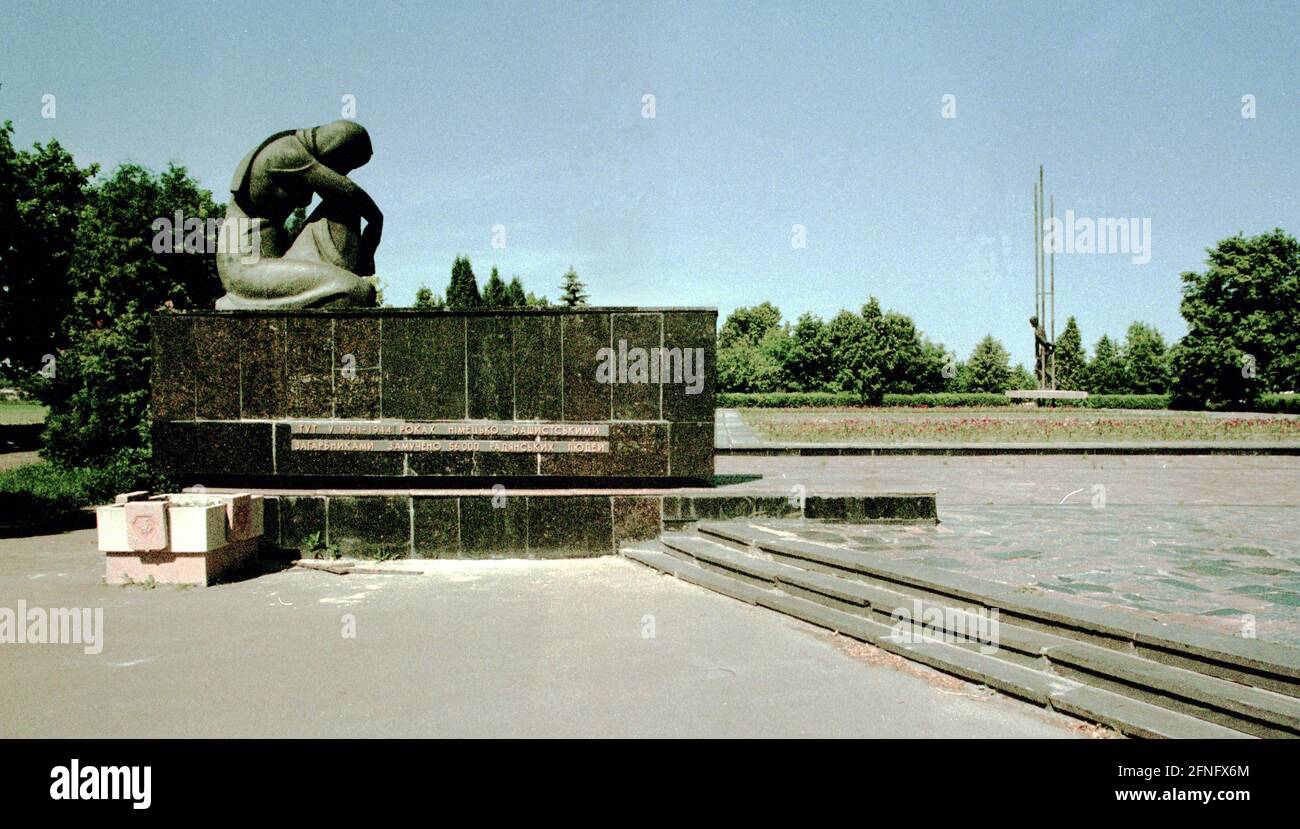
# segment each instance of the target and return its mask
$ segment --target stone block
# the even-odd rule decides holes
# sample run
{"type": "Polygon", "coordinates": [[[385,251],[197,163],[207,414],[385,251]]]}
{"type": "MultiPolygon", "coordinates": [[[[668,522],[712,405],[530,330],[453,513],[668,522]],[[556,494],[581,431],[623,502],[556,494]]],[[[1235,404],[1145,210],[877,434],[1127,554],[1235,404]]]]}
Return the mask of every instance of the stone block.
{"type": "Polygon", "coordinates": [[[466,326],[464,317],[438,316],[406,316],[383,318],[381,335],[383,340],[381,409],[383,417],[416,420],[461,419],[467,416],[465,392],[466,382],[466,326]]]}
{"type": "Polygon", "coordinates": [[[289,317],[284,321],[286,346],[285,371],[286,410],[280,415],[295,418],[331,418],[334,410],[333,337],[333,320],[329,318],[303,317],[289,317]]]}
{"type": "Polygon", "coordinates": [[[387,557],[410,557],[411,498],[404,496],[369,495],[365,496],[331,496],[328,505],[328,542],[337,546],[343,556],[364,558],[387,557]]]}
{"type": "Polygon", "coordinates": [[[193,337],[193,318],[171,313],[160,313],[151,317],[152,343],[151,388],[151,414],[156,420],[193,420],[195,416],[195,357],[193,337]]]}
{"type": "Polygon", "coordinates": [[[523,558],[528,552],[528,498],[521,496],[502,496],[460,497],[460,547],[462,555],[467,558],[523,558]]]}
{"type": "Polygon", "coordinates": [[[169,496],[169,502],[158,504],[168,508],[170,523],[170,553],[205,553],[226,545],[228,541],[226,530],[226,500],[220,496],[184,495],[169,496]]]}
{"type": "Polygon", "coordinates": [[[513,418],[514,406],[513,360],[513,331],[512,318],[507,316],[485,315],[464,318],[467,329],[467,356],[465,379],[468,397],[468,418],[473,419],[506,420],[513,418]]]}
{"type": "Polygon", "coordinates": [[[663,313],[612,313],[613,344],[611,353],[615,361],[615,383],[612,390],[613,418],[620,420],[659,420],[661,412],[661,383],[651,381],[648,373],[662,343],[663,313]],[[645,374],[638,370],[643,356],[645,374]],[[627,368],[625,375],[618,372],[623,367],[627,368]]]}
{"type": "Polygon", "coordinates": [[[514,316],[512,362],[515,387],[515,420],[558,421],[562,419],[563,374],[561,360],[561,316],[538,313],[514,316]]]}
{"type": "Polygon", "coordinates": [[[613,384],[598,382],[597,371],[600,361],[600,350],[611,346],[611,327],[609,314],[594,313],[590,314],[566,314],[561,317],[563,358],[563,419],[568,422],[606,421],[611,418],[613,384]]]}
{"type": "Polygon", "coordinates": [[[528,497],[528,551],[531,557],[540,558],[580,557],[614,553],[611,503],[608,496],[583,496],[528,497]]]}
{"type": "Polygon", "coordinates": [[[412,557],[429,559],[460,558],[460,529],[459,500],[456,496],[440,497],[417,497],[412,498],[413,543],[412,557]]]}
{"type": "Polygon", "coordinates": [[[656,539],[661,533],[661,511],[660,496],[612,496],[614,542],[616,546],[626,541],[638,541],[656,539]]]}
{"type": "Polygon", "coordinates": [[[168,511],[166,502],[147,500],[126,503],[122,507],[125,514],[127,545],[132,552],[153,552],[165,550],[168,546],[168,511]]]}
{"type": "Polygon", "coordinates": [[[381,362],[382,340],[381,321],[377,318],[353,317],[339,317],[334,319],[333,338],[334,416],[343,419],[375,419],[380,417],[382,384],[381,362]]]}

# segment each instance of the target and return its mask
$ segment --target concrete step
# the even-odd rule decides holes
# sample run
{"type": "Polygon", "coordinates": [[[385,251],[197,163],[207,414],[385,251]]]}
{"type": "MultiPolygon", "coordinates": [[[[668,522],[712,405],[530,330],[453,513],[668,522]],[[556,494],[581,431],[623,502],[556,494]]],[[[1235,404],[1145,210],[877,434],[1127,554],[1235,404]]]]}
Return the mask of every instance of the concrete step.
{"type": "Polygon", "coordinates": [[[1085,683],[1167,707],[1261,737],[1300,737],[1300,699],[1232,682],[1120,652],[1081,643],[1047,646],[1043,654],[1060,675],[1076,678],[1085,683]]]}
{"type": "MultiPolygon", "coordinates": [[[[1300,720],[1300,700],[1152,661],[1138,656],[998,620],[995,643],[999,659],[1033,668],[1056,668],[1053,672],[1144,701],[1259,736],[1272,737],[1296,737],[1300,720]]],[[[979,617],[980,608],[960,608],[924,599],[915,594],[860,582],[848,576],[833,576],[771,561],[755,548],[746,546],[746,552],[722,544],[716,535],[665,535],[661,541],[669,554],[765,588],[777,587],[786,593],[847,612],[862,614],[875,622],[895,628],[901,620],[922,622],[946,643],[970,650],[989,650],[976,634],[989,632],[988,616],[979,617]]]]}
{"type": "MultiPolygon", "coordinates": [[[[683,580],[800,619],[1007,694],[1109,726],[1131,736],[1191,738],[1241,738],[1249,735],[1188,715],[1084,685],[1080,682],[937,639],[899,637],[893,627],[865,616],[792,595],[775,586],[765,589],[728,574],[721,561],[735,567],[746,565],[742,560],[727,558],[705,540],[678,535],[664,538],[664,543],[625,545],[622,552],[626,557],[683,580]],[[705,561],[721,569],[704,569],[705,561]]],[[[779,576],[784,571],[759,564],[748,569],[751,576],[763,571],[779,576]]]]}
{"type": "Polygon", "coordinates": [[[1175,667],[1293,697],[1300,697],[1300,650],[1272,643],[1234,638],[1186,628],[1175,629],[1142,617],[1080,605],[1061,598],[1027,592],[1005,585],[908,561],[881,559],[865,552],[808,541],[741,522],[703,522],[698,529],[701,536],[737,550],[759,554],[774,561],[825,574],[846,577],[949,606],[955,600],[977,607],[997,608],[1005,623],[1140,656],[1175,667]]]}

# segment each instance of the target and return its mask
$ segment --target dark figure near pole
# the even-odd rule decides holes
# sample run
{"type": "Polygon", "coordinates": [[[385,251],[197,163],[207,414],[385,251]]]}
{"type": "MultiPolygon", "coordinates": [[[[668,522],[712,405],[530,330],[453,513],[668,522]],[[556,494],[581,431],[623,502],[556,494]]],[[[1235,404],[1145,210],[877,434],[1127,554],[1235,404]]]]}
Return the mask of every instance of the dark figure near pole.
{"type": "Polygon", "coordinates": [[[1036,376],[1040,389],[1055,388],[1055,377],[1049,377],[1050,357],[1054,351],[1055,345],[1047,339],[1045,330],[1035,314],[1029,318],[1029,323],[1034,330],[1035,340],[1035,360],[1036,376]]]}

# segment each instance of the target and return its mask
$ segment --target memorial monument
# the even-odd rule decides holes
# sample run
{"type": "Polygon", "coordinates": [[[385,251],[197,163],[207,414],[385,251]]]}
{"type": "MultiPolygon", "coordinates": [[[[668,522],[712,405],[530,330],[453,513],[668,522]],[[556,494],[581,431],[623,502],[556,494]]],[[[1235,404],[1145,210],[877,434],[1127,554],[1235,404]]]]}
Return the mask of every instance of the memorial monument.
{"type": "Polygon", "coordinates": [[[217,309],[256,309],[374,307],[375,287],[362,276],[374,274],[374,254],[382,234],[383,215],[368,194],[346,176],[369,161],[372,151],[369,135],[363,126],[344,119],[316,127],[278,132],[258,144],[238,165],[233,176],[226,216],[221,226],[216,263],[226,294],[217,301],[217,309]],[[295,209],[309,206],[315,194],[322,200],[295,238],[287,239],[283,224],[295,209]]]}
{"type": "MultiPolygon", "coordinates": [[[[669,307],[560,307],[452,310],[374,308],[374,289],[362,276],[372,273],[383,217],[372,199],[346,176],[371,158],[370,136],[356,123],[340,121],[310,129],[279,132],[258,144],[236,167],[217,265],[225,290],[215,310],[161,311],[152,316],[152,440],[155,463],[177,483],[218,495],[252,493],[264,503],[264,542],[290,549],[322,544],[343,555],[394,557],[559,557],[615,553],[622,542],[653,538],[702,518],[799,515],[844,507],[844,498],[791,499],[780,483],[771,493],[720,493],[714,486],[714,430],[716,309],[669,307]],[[282,225],[293,209],[310,204],[315,193],[323,200],[296,238],[287,240],[282,225]]],[[[872,509],[880,499],[851,499],[872,509]]],[[[934,512],[932,495],[921,508],[934,512]]]]}

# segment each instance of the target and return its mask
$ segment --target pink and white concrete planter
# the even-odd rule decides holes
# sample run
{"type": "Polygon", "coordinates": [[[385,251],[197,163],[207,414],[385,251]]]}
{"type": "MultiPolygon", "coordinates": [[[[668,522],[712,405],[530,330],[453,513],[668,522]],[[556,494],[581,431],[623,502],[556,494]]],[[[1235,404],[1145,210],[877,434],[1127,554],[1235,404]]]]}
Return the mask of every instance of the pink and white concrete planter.
{"type": "Polygon", "coordinates": [[[109,584],[127,584],[152,580],[156,583],[209,584],[221,574],[255,556],[263,529],[263,498],[257,495],[241,494],[173,493],[151,496],[147,493],[138,492],[119,495],[115,503],[97,508],[98,547],[106,556],[106,577],[109,584]]]}

